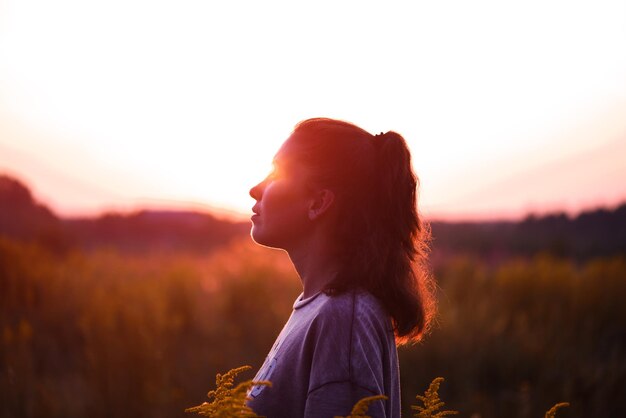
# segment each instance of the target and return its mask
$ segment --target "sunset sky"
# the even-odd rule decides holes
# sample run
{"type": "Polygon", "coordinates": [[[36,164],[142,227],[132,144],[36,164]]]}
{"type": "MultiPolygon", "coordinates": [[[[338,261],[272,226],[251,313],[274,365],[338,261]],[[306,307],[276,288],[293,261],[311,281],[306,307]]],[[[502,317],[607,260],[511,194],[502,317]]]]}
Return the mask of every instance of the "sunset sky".
{"type": "Polygon", "coordinates": [[[37,199],[51,206],[60,215],[94,214],[104,210],[129,210],[140,207],[216,209],[248,214],[253,203],[247,191],[268,172],[273,154],[299,120],[319,115],[348,120],[374,133],[393,129],[405,136],[412,150],[415,168],[421,179],[421,211],[431,218],[462,219],[518,218],[529,212],[578,211],[599,206],[611,207],[626,200],[626,1],[423,1],[395,2],[339,1],[292,2],[258,1],[54,1],[0,0],[0,172],[18,177],[31,187],[37,199]]]}

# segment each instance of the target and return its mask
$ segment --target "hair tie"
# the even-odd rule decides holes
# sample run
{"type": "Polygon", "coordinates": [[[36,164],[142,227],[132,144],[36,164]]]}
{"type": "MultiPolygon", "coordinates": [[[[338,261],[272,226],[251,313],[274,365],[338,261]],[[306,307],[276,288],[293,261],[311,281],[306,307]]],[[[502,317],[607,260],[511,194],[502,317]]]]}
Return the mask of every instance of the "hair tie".
{"type": "Polygon", "coordinates": [[[383,132],[380,132],[372,137],[372,141],[376,149],[380,149],[383,145],[383,144],[387,142],[387,138],[388,138],[387,134],[383,132]]]}
{"type": "Polygon", "coordinates": [[[380,154],[380,150],[383,146],[383,143],[386,142],[385,139],[385,135],[384,131],[374,135],[371,139],[371,143],[372,145],[376,155],[380,154]]]}

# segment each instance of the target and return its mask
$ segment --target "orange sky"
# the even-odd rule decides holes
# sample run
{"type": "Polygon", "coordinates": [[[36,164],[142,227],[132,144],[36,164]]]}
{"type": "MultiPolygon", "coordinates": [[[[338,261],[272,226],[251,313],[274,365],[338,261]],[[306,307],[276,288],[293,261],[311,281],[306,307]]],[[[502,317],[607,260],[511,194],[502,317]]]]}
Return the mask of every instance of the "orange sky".
{"type": "Polygon", "coordinates": [[[513,5],[502,1],[402,2],[384,6],[365,2],[294,4],[287,2],[239,3],[118,1],[111,2],[2,0],[0,4],[0,170],[26,180],[37,196],[61,214],[70,215],[144,206],[213,208],[246,213],[253,204],[246,191],[266,173],[273,154],[297,121],[317,115],[347,119],[373,132],[395,130],[404,135],[412,148],[416,170],[422,181],[421,202],[425,215],[445,219],[519,217],[526,213],[564,210],[573,213],[585,208],[615,205],[626,200],[626,57],[626,2],[531,1],[513,5]]]}

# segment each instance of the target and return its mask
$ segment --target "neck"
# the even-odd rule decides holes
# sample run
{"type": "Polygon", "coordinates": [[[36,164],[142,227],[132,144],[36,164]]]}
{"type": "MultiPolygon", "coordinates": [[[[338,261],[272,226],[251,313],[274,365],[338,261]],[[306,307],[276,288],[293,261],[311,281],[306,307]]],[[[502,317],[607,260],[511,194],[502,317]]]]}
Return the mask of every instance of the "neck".
{"type": "Polygon", "coordinates": [[[336,257],[330,253],[329,248],[322,240],[314,239],[296,248],[288,250],[289,256],[302,282],[303,288],[303,298],[307,298],[322,290],[328,283],[334,279],[338,271],[336,257]]]}

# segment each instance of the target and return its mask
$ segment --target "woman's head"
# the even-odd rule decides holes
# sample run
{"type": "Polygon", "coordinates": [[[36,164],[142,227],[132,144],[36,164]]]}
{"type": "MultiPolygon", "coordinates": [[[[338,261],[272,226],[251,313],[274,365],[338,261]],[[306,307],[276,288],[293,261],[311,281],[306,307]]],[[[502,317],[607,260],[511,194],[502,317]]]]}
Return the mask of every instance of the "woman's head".
{"type": "MultiPolygon", "coordinates": [[[[395,132],[373,135],[350,123],[326,118],[315,118],[300,122],[276,155],[274,176],[280,180],[281,171],[287,172],[289,180],[266,185],[262,183],[251,190],[251,195],[257,199],[263,192],[263,207],[273,202],[284,216],[289,213],[289,222],[282,222],[284,230],[277,226],[268,227],[273,220],[262,217],[257,230],[253,230],[253,237],[259,242],[273,246],[279,238],[286,242],[297,239],[298,234],[305,234],[320,220],[330,224],[328,241],[337,257],[340,273],[326,287],[326,293],[337,293],[356,288],[363,288],[377,296],[392,318],[399,338],[409,340],[418,337],[426,327],[431,307],[428,289],[424,286],[427,282],[426,257],[428,230],[418,214],[416,201],[418,181],[412,170],[410,153],[403,138],[395,132]],[[320,212],[311,212],[311,204],[315,201],[320,212]]],[[[281,222],[276,218],[274,225],[281,222]]]]}

